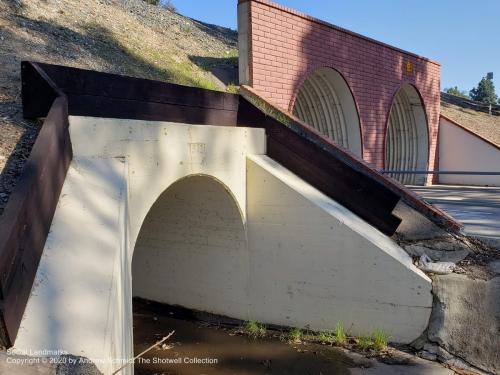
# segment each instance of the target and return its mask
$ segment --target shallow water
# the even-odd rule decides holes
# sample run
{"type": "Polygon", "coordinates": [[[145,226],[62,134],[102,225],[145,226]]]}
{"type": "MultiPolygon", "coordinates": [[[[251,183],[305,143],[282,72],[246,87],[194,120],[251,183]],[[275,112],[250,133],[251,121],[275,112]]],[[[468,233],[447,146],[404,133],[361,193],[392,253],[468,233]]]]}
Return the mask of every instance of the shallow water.
{"type": "Polygon", "coordinates": [[[167,342],[169,349],[154,349],[145,355],[143,360],[136,362],[135,371],[136,375],[157,374],[187,375],[202,374],[210,375],[259,374],[288,374],[292,375],[323,374],[350,374],[348,368],[353,366],[351,360],[335,348],[314,344],[288,344],[276,338],[256,340],[234,333],[232,329],[213,326],[197,320],[194,315],[168,306],[134,300],[134,340],[136,355],[175,329],[175,334],[167,342]],[[213,362],[211,363],[187,363],[197,359],[213,362]],[[181,363],[164,363],[168,361],[176,360],[181,363]]]}

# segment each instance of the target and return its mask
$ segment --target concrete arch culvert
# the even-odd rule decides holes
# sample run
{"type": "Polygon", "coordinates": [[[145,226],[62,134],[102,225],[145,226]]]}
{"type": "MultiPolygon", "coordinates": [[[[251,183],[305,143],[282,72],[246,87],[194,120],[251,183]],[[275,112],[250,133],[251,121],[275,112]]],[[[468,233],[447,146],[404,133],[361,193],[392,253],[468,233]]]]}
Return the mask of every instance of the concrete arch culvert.
{"type": "MultiPolygon", "coordinates": [[[[32,295],[28,303],[14,349],[62,349],[91,358],[128,358],[133,354],[132,294],[246,320],[252,319],[271,324],[302,327],[308,325],[314,330],[330,329],[338,320],[351,327],[353,334],[365,334],[377,327],[385,328],[396,342],[409,342],[418,337],[427,326],[432,301],[430,280],[412,264],[410,257],[389,238],[267,156],[263,129],[225,127],[83,117],[70,117],[70,131],[74,156],[38,270],[32,295]],[[157,268],[137,272],[137,265],[132,263],[137,242],[138,261],[148,245],[150,252],[169,254],[180,270],[158,284],[154,295],[144,295],[141,286],[150,287],[148,277],[158,275],[164,258],[145,256],[142,260],[157,268]],[[198,227],[201,221],[209,221],[187,236],[189,230],[175,234],[164,228],[177,219],[180,225],[198,227]],[[189,265],[217,261],[223,262],[214,272],[189,265]],[[182,240],[179,248],[158,248],[176,236],[182,240]],[[166,218],[165,225],[158,218],[166,218]]],[[[106,375],[116,368],[107,362],[95,364],[106,375]]]]}

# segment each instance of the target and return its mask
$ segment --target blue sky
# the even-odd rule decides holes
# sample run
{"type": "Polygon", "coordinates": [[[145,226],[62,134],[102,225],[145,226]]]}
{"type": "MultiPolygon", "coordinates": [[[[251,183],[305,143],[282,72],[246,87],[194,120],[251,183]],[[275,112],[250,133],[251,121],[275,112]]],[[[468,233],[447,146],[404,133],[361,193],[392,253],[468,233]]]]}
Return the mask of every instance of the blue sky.
{"type": "MultiPolygon", "coordinates": [[[[337,25],[395,46],[427,57],[440,62],[442,66],[442,88],[457,85],[460,89],[468,91],[488,72],[494,72],[497,92],[500,95],[500,0],[473,1],[469,0],[422,0],[418,1],[390,0],[278,0],[277,2],[337,25]]],[[[237,0],[172,0],[179,13],[202,21],[236,29],[236,8],[237,0]]]]}

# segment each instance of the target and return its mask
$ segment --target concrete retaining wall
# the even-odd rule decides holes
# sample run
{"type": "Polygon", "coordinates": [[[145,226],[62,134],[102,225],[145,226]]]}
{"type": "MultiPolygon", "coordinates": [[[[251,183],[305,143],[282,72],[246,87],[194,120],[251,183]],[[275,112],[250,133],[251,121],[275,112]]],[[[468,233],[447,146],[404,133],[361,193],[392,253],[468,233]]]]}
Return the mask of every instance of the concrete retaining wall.
{"type": "MultiPolygon", "coordinates": [[[[448,352],[478,368],[493,374],[500,374],[500,278],[498,277],[488,280],[473,280],[464,275],[450,274],[452,275],[433,276],[433,293],[435,297],[434,306],[429,325],[428,336],[430,341],[436,343],[448,352]]],[[[444,363],[449,360],[451,365],[455,359],[449,358],[440,358],[444,363]]]]}

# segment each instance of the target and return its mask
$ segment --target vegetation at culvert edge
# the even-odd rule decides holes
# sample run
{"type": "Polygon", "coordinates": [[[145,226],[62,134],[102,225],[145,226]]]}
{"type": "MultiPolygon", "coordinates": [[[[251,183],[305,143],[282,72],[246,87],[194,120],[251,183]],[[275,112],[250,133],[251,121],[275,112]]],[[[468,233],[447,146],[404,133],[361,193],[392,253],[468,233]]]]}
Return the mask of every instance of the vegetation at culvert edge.
{"type": "Polygon", "coordinates": [[[319,344],[343,347],[350,350],[355,350],[363,352],[371,351],[377,353],[384,352],[388,348],[390,336],[381,328],[374,329],[370,334],[359,336],[349,336],[346,332],[342,323],[338,322],[332,330],[314,331],[307,329],[301,329],[297,327],[292,327],[287,330],[276,331],[268,330],[265,324],[252,320],[248,320],[236,331],[242,334],[246,335],[253,339],[262,339],[268,337],[277,337],[281,340],[290,344],[319,343],[319,344]]]}
{"type": "Polygon", "coordinates": [[[296,327],[294,327],[289,331],[288,336],[288,341],[292,343],[296,343],[301,341],[302,337],[302,330],[296,327]]]}
{"type": "Polygon", "coordinates": [[[333,330],[328,330],[320,332],[318,336],[319,340],[324,343],[331,344],[340,345],[340,346],[345,344],[347,340],[347,336],[343,327],[342,323],[338,322],[333,330]]]}
{"type": "Polygon", "coordinates": [[[251,321],[247,321],[244,325],[244,332],[249,336],[254,339],[258,338],[262,338],[266,336],[267,332],[265,325],[254,320],[249,320],[251,321]]]}
{"type": "Polygon", "coordinates": [[[389,337],[385,331],[381,329],[376,329],[372,334],[373,344],[373,348],[378,351],[385,349],[388,345],[389,337]]]}

